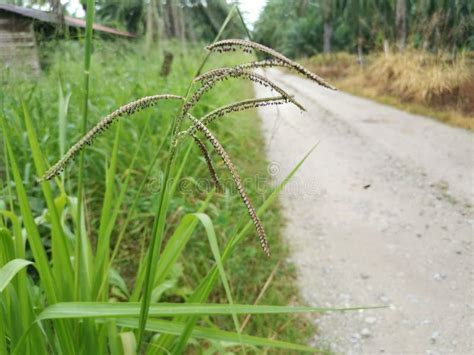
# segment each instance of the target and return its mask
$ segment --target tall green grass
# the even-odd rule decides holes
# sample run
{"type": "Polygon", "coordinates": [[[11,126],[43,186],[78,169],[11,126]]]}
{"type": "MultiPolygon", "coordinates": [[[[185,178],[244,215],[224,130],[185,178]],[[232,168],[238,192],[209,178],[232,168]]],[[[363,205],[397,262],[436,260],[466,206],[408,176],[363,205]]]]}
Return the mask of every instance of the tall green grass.
{"type": "MultiPolygon", "coordinates": [[[[179,108],[176,104],[166,103],[121,122],[105,135],[110,139],[100,139],[79,158],[79,163],[51,182],[35,182],[46,171],[46,163],[57,159],[61,150],[75,142],[90,117],[101,117],[120,104],[145,95],[161,92],[189,92],[188,84],[196,70],[197,49],[189,48],[186,57],[180,57],[168,79],[159,78],[159,61],[156,56],[140,57],[140,45],[96,42],[91,67],[91,37],[87,36],[84,54],[86,65],[72,61],[81,49],[78,43],[61,44],[47,73],[36,82],[21,82],[9,79],[2,93],[2,110],[0,121],[3,140],[5,172],[2,177],[0,235],[0,353],[35,354],[60,353],[133,353],[138,350],[151,354],[164,352],[180,353],[191,347],[221,350],[252,351],[262,346],[297,351],[315,351],[307,346],[273,339],[274,333],[291,334],[283,331],[284,323],[292,323],[287,314],[326,311],[318,308],[290,307],[286,304],[294,290],[283,278],[268,295],[283,294],[276,298],[282,305],[268,306],[253,305],[259,290],[238,286],[241,280],[254,287],[262,286],[276,262],[264,260],[254,243],[244,241],[253,226],[247,219],[236,197],[228,191],[220,195],[209,189],[200,190],[198,178],[204,174],[203,162],[193,157],[197,153],[187,144],[174,152],[169,140],[179,108]],[[253,314],[256,321],[240,331],[241,316],[253,314]]],[[[255,136],[255,123],[251,120],[219,126],[225,142],[235,142],[228,148],[243,152],[253,145],[262,146],[258,140],[245,142],[243,138],[250,132],[255,136]]],[[[198,115],[223,104],[230,94],[236,99],[245,94],[240,83],[230,83],[225,90],[207,96],[193,114],[198,115]]],[[[286,179],[280,187],[257,200],[261,204],[259,215],[274,219],[274,231],[278,230],[278,215],[268,213],[286,179]]],[[[264,171],[264,161],[258,151],[239,158],[255,169],[255,161],[264,171]]],[[[285,252],[276,245],[274,257],[282,256],[285,252]]],[[[258,197],[249,183],[251,195],[258,197]]]]}

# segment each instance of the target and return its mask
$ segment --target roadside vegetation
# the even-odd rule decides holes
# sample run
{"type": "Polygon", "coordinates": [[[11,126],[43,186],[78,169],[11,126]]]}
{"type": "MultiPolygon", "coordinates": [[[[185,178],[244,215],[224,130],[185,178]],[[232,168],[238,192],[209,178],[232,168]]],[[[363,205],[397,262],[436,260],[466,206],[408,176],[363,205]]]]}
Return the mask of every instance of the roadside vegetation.
{"type": "Polygon", "coordinates": [[[331,80],[340,89],[364,96],[416,113],[433,117],[450,124],[468,129],[474,129],[474,54],[474,7],[471,1],[459,0],[448,1],[426,0],[409,1],[405,0],[376,1],[372,0],[299,0],[296,5],[282,0],[269,0],[263,13],[255,27],[255,39],[293,57],[298,58],[315,72],[331,80]]]}
{"type": "MultiPolygon", "coordinates": [[[[305,344],[314,330],[301,314],[327,310],[300,306],[292,267],[286,263],[287,249],[280,239],[281,217],[275,204],[278,191],[286,182],[275,188],[267,179],[266,165],[255,107],[273,104],[293,104],[302,108],[294,98],[266,79],[245,70],[265,66],[286,66],[325,86],[324,81],[277,53],[248,41],[225,41],[214,43],[202,62],[206,68],[225,67],[201,77],[190,86],[204,52],[198,47],[167,42],[156,48],[148,43],[92,42],[91,14],[89,10],[85,42],[54,42],[49,49],[50,65],[35,81],[15,71],[4,72],[2,79],[0,124],[2,136],[0,215],[0,353],[126,353],[196,352],[255,351],[274,348],[284,351],[314,351],[305,344]],[[273,88],[278,95],[264,100],[251,100],[251,81],[273,88]],[[236,64],[256,58],[244,53],[251,50],[266,52],[277,59],[235,68],[236,64]],[[244,99],[248,100],[223,111],[228,118],[216,113],[205,122],[205,113],[244,99]],[[162,70],[164,49],[176,55],[170,70],[162,70]],[[220,119],[212,125],[213,134],[206,128],[211,119],[220,119]],[[231,56],[216,56],[216,52],[237,52],[231,56]],[[186,94],[184,98],[160,93],[186,94]],[[199,131],[201,143],[194,146],[199,131]],[[267,259],[269,244],[273,256],[267,259]]],[[[228,19],[237,14],[234,7],[228,19]]]]}
{"type": "Polygon", "coordinates": [[[393,53],[386,55],[382,53],[374,53],[365,57],[365,62],[362,66],[357,60],[357,56],[348,54],[343,52],[326,55],[316,55],[310,58],[302,59],[301,62],[310,69],[328,79],[341,90],[357,95],[368,97],[382,103],[391,105],[410,112],[435,118],[448,124],[474,131],[474,58],[467,53],[461,54],[454,59],[417,50],[408,50],[403,53],[393,53]]]}

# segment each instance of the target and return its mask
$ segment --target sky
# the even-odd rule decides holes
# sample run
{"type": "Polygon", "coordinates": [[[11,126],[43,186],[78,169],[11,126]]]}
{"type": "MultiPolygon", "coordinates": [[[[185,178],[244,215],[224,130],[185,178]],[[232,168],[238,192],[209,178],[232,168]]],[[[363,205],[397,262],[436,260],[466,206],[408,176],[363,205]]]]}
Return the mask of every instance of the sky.
{"type": "Polygon", "coordinates": [[[246,22],[250,29],[253,29],[253,26],[257,20],[267,0],[239,0],[239,7],[246,22]]]}
{"type": "MultiPolygon", "coordinates": [[[[253,29],[254,24],[258,18],[261,11],[262,11],[265,4],[267,0],[239,0],[239,6],[243,16],[246,22],[250,29],[253,29]]],[[[85,15],[79,0],[68,0],[68,9],[74,16],[79,17],[84,17],[85,15]]],[[[63,0],[62,2],[64,3],[67,1],[63,0]]]]}

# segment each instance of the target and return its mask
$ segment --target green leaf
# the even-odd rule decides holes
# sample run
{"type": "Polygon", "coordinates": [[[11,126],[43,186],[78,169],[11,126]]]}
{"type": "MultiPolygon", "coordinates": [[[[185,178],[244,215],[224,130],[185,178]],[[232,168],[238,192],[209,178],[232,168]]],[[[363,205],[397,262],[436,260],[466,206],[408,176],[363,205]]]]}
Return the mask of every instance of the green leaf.
{"type": "MultiPolygon", "coordinates": [[[[150,305],[149,312],[149,317],[167,317],[179,315],[220,315],[245,314],[267,314],[298,313],[320,313],[327,312],[356,310],[368,308],[325,308],[294,306],[247,305],[211,304],[179,303],[159,303],[150,305]]],[[[139,317],[141,302],[114,303],[102,302],[65,302],[55,304],[48,307],[37,317],[37,321],[52,319],[87,318],[108,318],[139,317]]]]}
{"type": "Polygon", "coordinates": [[[9,262],[0,269],[0,292],[4,292],[3,291],[13,278],[20,270],[29,265],[33,264],[32,262],[27,260],[21,259],[14,259],[9,262]]]}
{"type": "MultiPolygon", "coordinates": [[[[203,279],[190,298],[187,302],[204,303],[212,289],[217,279],[218,273],[216,264],[209,272],[207,276],[203,279]]],[[[318,144],[315,144],[286,177],[272,192],[266,199],[261,207],[258,209],[257,214],[260,216],[267,210],[276,199],[279,193],[286,185],[314,150],[318,144]]],[[[238,228],[239,232],[233,236],[226,246],[222,257],[224,262],[238,244],[253,226],[253,222],[249,220],[242,228],[238,228]]],[[[177,342],[178,346],[181,344],[186,344],[189,336],[197,319],[196,317],[187,318],[186,329],[180,336],[177,342]]],[[[174,339],[170,336],[163,336],[158,339],[157,344],[158,346],[168,348],[174,339]]],[[[183,321],[182,317],[177,319],[177,321],[183,321]]]]}
{"type": "MultiPolygon", "coordinates": [[[[97,250],[95,260],[95,279],[93,289],[94,298],[104,280],[106,290],[107,288],[107,282],[108,274],[110,255],[110,237],[112,232],[113,226],[111,222],[115,223],[116,214],[109,212],[113,211],[118,213],[118,209],[113,208],[112,205],[114,202],[117,206],[121,201],[114,200],[115,194],[114,182],[116,171],[118,153],[122,123],[120,121],[115,132],[115,137],[111,155],[111,160],[110,165],[106,170],[106,178],[105,191],[102,208],[100,216],[99,233],[98,237],[97,250]]],[[[107,299],[107,295],[105,294],[101,296],[102,301],[107,299]]]]}
{"type": "MultiPolygon", "coordinates": [[[[220,277],[224,287],[226,295],[228,301],[231,306],[233,305],[233,300],[228,280],[223,265],[215,232],[213,224],[209,216],[203,213],[194,214],[200,221],[203,225],[206,231],[211,249],[219,271],[220,277]]],[[[240,330],[240,325],[237,316],[234,311],[232,314],[234,325],[239,336],[241,335],[240,330]]],[[[178,343],[176,348],[173,351],[176,353],[182,353],[185,349],[186,344],[182,343],[178,343]]]]}
{"type": "Polygon", "coordinates": [[[46,252],[43,245],[36,225],[34,219],[33,214],[28,201],[28,198],[25,187],[22,180],[11,144],[7,133],[8,131],[2,116],[0,116],[0,122],[2,126],[3,135],[9,159],[11,170],[19,204],[24,226],[26,230],[28,240],[45,292],[50,303],[57,303],[57,295],[46,252]]]}
{"type": "Polygon", "coordinates": [[[0,265],[3,265],[15,258],[15,255],[13,239],[9,231],[3,227],[0,227],[0,265]]]}
{"type": "Polygon", "coordinates": [[[61,83],[59,80],[58,87],[59,98],[58,109],[58,118],[59,140],[59,148],[60,156],[64,156],[65,152],[66,144],[67,138],[66,140],[67,124],[67,115],[70,97],[71,97],[71,93],[69,92],[65,94],[61,83]]]}
{"type": "MultiPolygon", "coordinates": [[[[240,340],[246,345],[275,348],[303,352],[312,352],[310,353],[321,352],[319,350],[308,346],[295,344],[283,341],[247,335],[241,335],[240,339],[237,333],[229,332],[211,328],[200,327],[195,326],[190,336],[197,338],[205,339],[213,341],[220,341],[238,344],[240,340]]],[[[162,334],[178,335],[184,331],[185,324],[178,322],[152,319],[147,322],[146,331],[164,333],[162,334]]],[[[116,322],[119,326],[131,328],[138,328],[138,322],[134,319],[121,319],[116,322]]]]}
{"type": "MultiPolygon", "coordinates": [[[[69,280],[71,280],[73,276],[72,266],[69,258],[70,254],[67,242],[67,238],[62,228],[58,210],[55,203],[52,190],[48,182],[45,181],[41,183],[42,190],[46,201],[51,222],[52,242],[53,274],[57,285],[56,289],[60,298],[64,299],[72,291],[66,286],[69,280]]],[[[43,156],[40,145],[27,108],[25,103],[23,103],[23,110],[25,126],[26,126],[29,143],[36,170],[37,176],[42,176],[46,169],[43,156]]]]}

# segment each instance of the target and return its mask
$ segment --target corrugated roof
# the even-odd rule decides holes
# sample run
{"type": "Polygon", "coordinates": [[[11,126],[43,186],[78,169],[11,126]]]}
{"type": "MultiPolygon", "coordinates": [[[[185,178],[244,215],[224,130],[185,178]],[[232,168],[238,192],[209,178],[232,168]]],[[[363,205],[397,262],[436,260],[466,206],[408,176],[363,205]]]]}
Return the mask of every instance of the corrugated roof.
{"type": "MultiPolygon", "coordinates": [[[[39,21],[51,23],[59,23],[58,19],[52,13],[33,9],[25,8],[7,4],[0,4],[0,10],[15,13],[22,16],[34,19],[39,21]]],[[[94,23],[93,26],[94,30],[121,36],[130,37],[135,37],[135,35],[129,32],[117,30],[100,24],[94,23]]],[[[64,16],[64,21],[67,26],[85,28],[86,24],[85,20],[68,16],[64,16]]]]}

